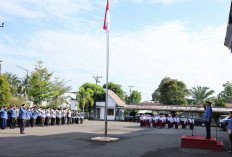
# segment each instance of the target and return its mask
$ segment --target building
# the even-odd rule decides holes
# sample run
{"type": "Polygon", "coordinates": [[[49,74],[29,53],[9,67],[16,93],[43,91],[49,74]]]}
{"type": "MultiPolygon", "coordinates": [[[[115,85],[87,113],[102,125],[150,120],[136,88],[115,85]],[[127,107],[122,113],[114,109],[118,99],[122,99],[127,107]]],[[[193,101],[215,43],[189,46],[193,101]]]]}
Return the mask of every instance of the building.
{"type": "MultiPolygon", "coordinates": [[[[113,92],[114,91],[108,90],[108,102],[107,115],[107,119],[110,120],[124,120],[124,111],[123,107],[127,105],[113,92]]],[[[105,102],[96,102],[95,119],[104,120],[105,108],[105,102]]],[[[106,89],[103,89],[104,92],[106,92],[106,89]]]]}

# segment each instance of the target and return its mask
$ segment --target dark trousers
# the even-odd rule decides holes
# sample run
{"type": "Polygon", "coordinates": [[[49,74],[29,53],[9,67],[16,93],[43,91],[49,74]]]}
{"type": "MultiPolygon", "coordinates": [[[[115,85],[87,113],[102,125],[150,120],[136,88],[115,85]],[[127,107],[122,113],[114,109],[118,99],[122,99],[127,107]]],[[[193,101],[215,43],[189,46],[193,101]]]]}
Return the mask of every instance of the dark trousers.
{"type": "Polygon", "coordinates": [[[229,135],[231,146],[231,152],[232,150],[232,135],[229,135]]]}
{"type": "Polygon", "coordinates": [[[10,120],[10,128],[13,129],[16,127],[16,121],[15,117],[11,117],[10,120]]]}
{"type": "Polygon", "coordinates": [[[75,122],[75,118],[72,118],[72,124],[76,123],[75,122]]]}
{"type": "Polygon", "coordinates": [[[80,124],[83,124],[83,118],[80,118],[80,124]]]}
{"type": "Polygon", "coordinates": [[[67,121],[68,126],[71,122],[71,117],[68,117],[67,120],[67,121]]]}
{"type": "Polygon", "coordinates": [[[192,123],[190,123],[190,129],[193,130],[194,124],[192,123]]]}
{"type": "Polygon", "coordinates": [[[55,122],[55,118],[51,118],[51,125],[53,126],[55,122]]]}
{"type": "Polygon", "coordinates": [[[0,121],[1,121],[0,124],[2,129],[5,129],[7,126],[7,119],[3,118],[1,118],[0,121]]]}
{"type": "Polygon", "coordinates": [[[62,117],[62,125],[65,125],[65,117],[62,117]]]}
{"type": "Polygon", "coordinates": [[[29,127],[30,125],[30,119],[26,119],[26,127],[29,127]]]}
{"type": "Polygon", "coordinates": [[[211,138],[210,124],[210,122],[205,122],[206,130],[206,136],[207,134],[206,138],[211,138]]]}
{"type": "Polygon", "coordinates": [[[60,118],[56,118],[56,124],[59,125],[60,125],[60,118]]]}
{"type": "Polygon", "coordinates": [[[78,124],[79,124],[79,118],[75,118],[75,123],[78,124]]]}
{"type": "Polygon", "coordinates": [[[41,116],[37,117],[36,122],[36,123],[39,127],[41,124],[41,117],[39,117],[41,116]]]}
{"type": "Polygon", "coordinates": [[[25,123],[27,121],[21,118],[20,121],[20,133],[24,133],[25,123]]]}
{"type": "Polygon", "coordinates": [[[20,119],[21,118],[17,117],[17,123],[16,121],[17,126],[20,126],[20,119]]]}
{"type": "Polygon", "coordinates": [[[32,127],[34,127],[36,122],[36,119],[35,118],[31,118],[30,121],[31,128],[32,127]]]}
{"type": "Polygon", "coordinates": [[[48,126],[49,125],[50,117],[46,117],[45,120],[45,125],[48,126]]]}

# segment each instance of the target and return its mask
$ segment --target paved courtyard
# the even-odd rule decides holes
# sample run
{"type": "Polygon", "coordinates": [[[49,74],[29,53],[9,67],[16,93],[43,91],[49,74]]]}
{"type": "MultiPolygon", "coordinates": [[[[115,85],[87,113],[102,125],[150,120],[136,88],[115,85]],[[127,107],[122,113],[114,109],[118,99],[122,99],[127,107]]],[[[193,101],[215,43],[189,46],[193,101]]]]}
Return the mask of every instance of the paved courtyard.
{"type": "MultiPolygon", "coordinates": [[[[44,156],[51,157],[63,157],[76,156],[83,157],[87,156],[102,157],[120,156],[131,157],[169,157],[176,156],[180,157],[201,156],[207,157],[218,156],[232,156],[232,154],[228,154],[227,152],[229,148],[229,140],[225,131],[218,129],[218,140],[222,140],[226,151],[220,152],[195,149],[180,148],[180,140],[183,135],[190,135],[193,133],[189,130],[175,129],[166,129],[143,128],[139,127],[139,123],[121,122],[108,122],[109,129],[108,131],[110,136],[115,137],[119,137],[121,141],[108,143],[100,142],[94,142],[90,140],[90,138],[103,135],[104,131],[104,121],[88,121],[81,125],[73,125],[27,128],[25,130],[26,134],[22,135],[19,134],[19,128],[12,130],[8,129],[4,130],[0,130],[0,157],[19,156],[32,157],[30,156],[40,157],[44,156]]],[[[195,127],[194,134],[198,136],[205,136],[205,128],[201,127],[195,127]]],[[[215,137],[216,133],[216,128],[212,128],[212,136],[215,137]]]]}

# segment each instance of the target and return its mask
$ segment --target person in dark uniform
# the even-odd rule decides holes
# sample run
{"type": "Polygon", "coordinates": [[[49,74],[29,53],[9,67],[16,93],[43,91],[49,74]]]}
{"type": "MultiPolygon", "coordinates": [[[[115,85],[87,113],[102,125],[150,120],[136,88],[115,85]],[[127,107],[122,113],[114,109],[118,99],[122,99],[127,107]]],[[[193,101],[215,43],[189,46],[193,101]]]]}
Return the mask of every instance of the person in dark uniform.
{"type": "Polygon", "coordinates": [[[206,132],[206,138],[204,139],[211,139],[211,133],[210,129],[211,119],[212,111],[211,102],[207,102],[205,106],[204,104],[205,113],[204,114],[204,118],[203,119],[205,120],[206,132]]]}
{"type": "Polygon", "coordinates": [[[22,104],[22,106],[19,111],[20,123],[20,134],[26,134],[24,132],[26,117],[27,112],[26,109],[25,104],[22,104]]]}
{"type": "Polygon", "coordinates": [[[15,107],[14,107],[12,108],[11,109],[10,123],[10,129],[15,129],[16,125],[16,120],[17,116],[15,107]]]}
{"type": "Polygon", "coordinates": [[[25,126],[28,127],[30,127],[30,125],[31,113],[30,108],[27,108],[26,118],[26,122],[25,126]]]}
{"type": "Polygon", "coordinates": [[[3,109],[0,110],[0,125],[2,126],[0,126],[3,130],[4,129],[7,127],[7,117],[8,119],[7,107],[5,106],[4,105],[3,109]]]}
{"type": "Polygon", "coordinates": [[[227,133],[229,136],[230,141],[231,145],[231,147],[229,153],[232,153],[232,111],[230,111],[230,119],[227,129],[227,133]]]}
{"type": "Polygon", "coordinates": [[[31,127],[34,127],[36,123],[37,116],[37,112],[36,112],[35,108],[32,108],[31,114],[32,112],[31,123],[31,127]]]}

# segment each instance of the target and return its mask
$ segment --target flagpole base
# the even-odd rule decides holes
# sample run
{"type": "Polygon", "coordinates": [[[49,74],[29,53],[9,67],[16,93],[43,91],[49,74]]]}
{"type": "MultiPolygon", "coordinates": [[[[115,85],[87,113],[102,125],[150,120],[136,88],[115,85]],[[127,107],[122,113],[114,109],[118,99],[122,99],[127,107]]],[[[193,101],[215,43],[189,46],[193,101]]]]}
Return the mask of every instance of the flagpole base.
{"type": "Polygon", "coordinates": [[[90,139],[93,141],[97,141],[104,142],[113,142],[121,140],[119,138],[107,137],[95,137],[90,139]]]}

